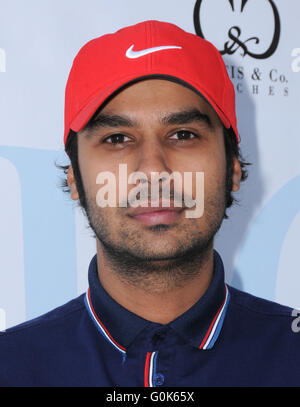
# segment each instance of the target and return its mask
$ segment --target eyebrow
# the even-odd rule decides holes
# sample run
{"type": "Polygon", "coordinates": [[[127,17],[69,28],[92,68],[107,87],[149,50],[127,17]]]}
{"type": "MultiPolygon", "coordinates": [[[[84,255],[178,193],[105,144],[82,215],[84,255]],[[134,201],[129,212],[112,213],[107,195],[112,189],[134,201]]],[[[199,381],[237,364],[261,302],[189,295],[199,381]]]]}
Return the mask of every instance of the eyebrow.
{"type": "Polygon", "coordinates": [[[210,127],[212,126],[212,123],[208,115],[201,112],[197,109],[196,108],[192,108],[192,109],[182,111],[169,114],[166,115],[161,118],[161,122],[166,125],[179,125],[188,124],[196,121],[197,122],[203,123],[210,127]]]}
{"type": "MultiPolygon", "coordinates": [[[[159,121],[164,125],[180,125],[189,124],[195,122],[202,123],[206,125],[210,128],[212,127],[212,123],[208,115],[201,112],[195,108],[190,109],[163,115],[160,116],[159,121]]],[[[138,125],[137,122],[131,119],[127,116],[123,116],[115,114],[108,114],[100,113],[95,119],[91,121],[86,125],[86,129],[89,131],[86,136],[88,138],[92,137],[91,131],[95,130],[101,127],[110,127],[114,128],[119,127],[133,127],[138,125]]]]}
{"type": "Polygon", "coordinates": [[[100,113],[96,118],[92,120],[86,125],[85,130],[89,130],[86,134],[86,138],[91,138],[93,135],[93,130],[95,130],[101,127],[112,127],[110,128],[119,127],[132,127],[134,126],[134,122],[126,116],[122,116],[114,114],[106,114],[100,113]]]}

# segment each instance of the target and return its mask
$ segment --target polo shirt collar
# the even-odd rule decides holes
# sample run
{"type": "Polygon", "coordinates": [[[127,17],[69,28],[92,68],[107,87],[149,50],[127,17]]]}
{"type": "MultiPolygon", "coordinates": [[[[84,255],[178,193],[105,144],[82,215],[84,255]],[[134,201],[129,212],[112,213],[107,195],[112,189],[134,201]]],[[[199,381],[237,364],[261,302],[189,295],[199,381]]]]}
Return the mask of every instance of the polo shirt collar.
{"type": "Polygon", "coordinates": [[[212,348],[220,333],[230,297],[228,289],[224,281],[224,268],[221,258],[218,253],[214,250],[214,270],[212,280],[208,288],[202,297],[189,309],[177,318],[165,325],[151,322],[133,313],[126,309],[118,303],[105,291],[100,282],[98,277],[97,260],[97,253],[92,259],[89,266],[88,275],[89,287],[85,299],[85,304],[90,315],[99,330],[114,347],[122,353],[126,353],[126,350],[143,329],[151,324],[158,327],[166,327],[170,328],[176,332],[194,347],[205,350],[212,348]]]}

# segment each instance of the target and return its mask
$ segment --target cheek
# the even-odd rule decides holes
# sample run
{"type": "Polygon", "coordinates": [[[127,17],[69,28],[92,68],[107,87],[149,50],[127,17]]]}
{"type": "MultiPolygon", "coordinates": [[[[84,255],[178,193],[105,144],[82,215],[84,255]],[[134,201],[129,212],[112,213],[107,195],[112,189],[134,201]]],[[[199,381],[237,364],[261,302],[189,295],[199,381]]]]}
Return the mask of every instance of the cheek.
{"type": "Polygon", "coordinates": [[[107,180],[110,177],[105,177],[105,174],[114,174],[117,179],[116,172],[114,166],[109,167],[109,163],[106,163],[101,159],[94,154],[91,153],[88,149],[83,146],[78,157],[79,162],[79,166],[81,174],[82,180],[86,194],[90,197],[95,197],[98,191],[106,182],[99,183],[103,178],[107,180]]]}
{"type": "Polygon", "coordinates": [[[205,181],[206,191],[215,191],[215,193],[221,192],[225,188],[226,172],[226,161],[224,155],[218,154],[212,157],[205,175],[205,181]]]}
{"type": "MultiPolygon", "coordinates": [[[[200,154],[197,158],[191,159],[186,167],[185,165],[186,171],[195,173],[196,172],[204,172],[204,181],[205,187],[208,191],[212,189],[220,188],[220,186],[224,184],[226,176],[226,160],[224,152],[216,150],[211,153],[201,156],[200,154]]],[[[195,183],[194,181],[196,178],[194,173],[193,180],[194,191],[195,189],[195,183]]]]}
{"type": "Polygon", "coordinates": [[[90,163],[84,162],[80,167],[81,174],[82,180],[86,194],[89,196],[94,195],[95,191],[97,188],[96,182],[97,172],[98,174],[97,168],[93,168],[95,167],[90,163]]]}

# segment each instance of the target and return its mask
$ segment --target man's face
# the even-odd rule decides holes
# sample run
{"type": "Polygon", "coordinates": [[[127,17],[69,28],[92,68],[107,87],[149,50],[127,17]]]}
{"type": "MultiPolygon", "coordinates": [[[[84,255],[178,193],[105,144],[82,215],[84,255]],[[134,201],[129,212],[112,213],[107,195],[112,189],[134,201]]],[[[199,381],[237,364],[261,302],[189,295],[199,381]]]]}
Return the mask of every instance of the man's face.
{"type": "MultiPolygon", "coordinates": [[[[190,252],[201,251],[210,244],[222,221],[225,209],[225,192],[226,160],[222,125],[217,115],[207,102],[191,90],[171,81],[156,79],[149,79],[130,85],[111,99],[99,113],[99,125],[91,129],[84,129],[78,135],[78,161],[87,202],[87,214],[91,225],[99,241],[112,250],[128,254],[141,260],[153,261],[171,259],[183,256],[190,252]],[[186,218],[184,204],[180,211],[158,216],[134,216],[137,209],[130,207],[108,207],[102,208],[97,205],[96,196],[101,186],[96,183],[97,174],[108,171],[116,177],[116,196],[119,197],[119,164],[127,164],[127,174],[138,171],[144,172],[151,185],[151,172],[179,172],[184,180],[184,172],[204,172],[204,214],[198,218],[186,218]]],[[[195,175],[193,177],[192,198],[196,197],[195,175]]],[[[126,184],[127,194],[136,186],[126,184]]],[[[73,182],[73,199],[78,199],[73,182]]],[[[71,171],[68,178],[72,184],[71,171]]],[[[171,184],[171,207],[173,189],[171,184]]],[[[151,198],[149,185],[149,199],[151,198]]]]}

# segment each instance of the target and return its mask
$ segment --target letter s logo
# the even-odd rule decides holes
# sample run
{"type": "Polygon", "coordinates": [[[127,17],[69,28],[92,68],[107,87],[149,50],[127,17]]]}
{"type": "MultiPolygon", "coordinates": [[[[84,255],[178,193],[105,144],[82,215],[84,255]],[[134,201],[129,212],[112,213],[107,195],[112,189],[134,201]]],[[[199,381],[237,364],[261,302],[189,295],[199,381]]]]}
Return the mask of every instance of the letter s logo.
{"type": "Polygon", "coordinates": [[[293,332],[297,333],[300,332],[300,310],[294,309],[293,308],[292,315],[293,317],[297,317],[293,320],[291,327],[293,332]]]}
{"type": "Polygon", "coordinates": [[[292,62],[291,67],[293,72],[298,73],[296,72],[300,72],[300,48],[295,48],[294,50],[293,48],[291,55],[292,57],[296,57],[292,62]]]}

